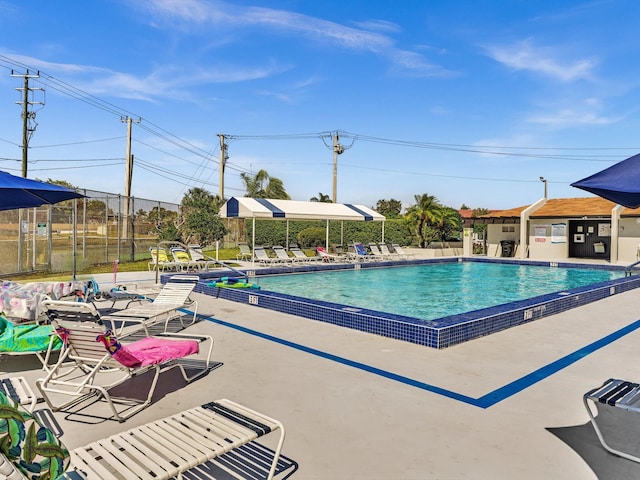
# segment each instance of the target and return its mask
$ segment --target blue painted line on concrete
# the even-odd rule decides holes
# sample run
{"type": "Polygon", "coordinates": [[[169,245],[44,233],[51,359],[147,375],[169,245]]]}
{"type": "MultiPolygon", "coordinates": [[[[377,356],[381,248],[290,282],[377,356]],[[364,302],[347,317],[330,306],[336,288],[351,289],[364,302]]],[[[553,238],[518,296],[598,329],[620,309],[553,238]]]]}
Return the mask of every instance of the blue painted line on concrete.
{"type": "Polygon", "coordinates": [[[630,333],[640,328],[640,319],[592,343],[538,369],[516,380],[478,398],[475,398],[387,371],[359,362],[325,352],[251,329],[211,317],[199,314],[197,316],[211,322],[258,337],[341,364],[358,369],[410,386],[441,395],[471,405],[486,409],[524,390],[580,360],[586,356],[612,343],[630,333]]]}

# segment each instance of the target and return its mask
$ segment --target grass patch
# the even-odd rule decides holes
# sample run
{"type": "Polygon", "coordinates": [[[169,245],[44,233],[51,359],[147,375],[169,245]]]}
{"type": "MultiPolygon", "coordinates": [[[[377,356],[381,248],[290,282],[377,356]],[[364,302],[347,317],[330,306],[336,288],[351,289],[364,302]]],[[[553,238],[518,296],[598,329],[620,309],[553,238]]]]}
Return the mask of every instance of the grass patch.
{"type": "MultiPolygon", "coordinates": [[[[57,272],[39,271],[9,275],[5,275],[4,278],[19,282],[27,283],[41,280],[52,281],[68,281],[72,279],[72,272],[57,272]]],[[[148,271],[148,263],[151,259],[147,258],[130,262],[119,262],[117,268],[117,273],[126,272],[148,271]]],[[[94,274],[109,273],[113,273],[113,263],[96,264],[81,270],[77,270],[76,277],[79,278],[90,276],[94,274]]],[[[218,249],[218,259],[226,263],[230,266],[235,268],[239,265],[235,263],[239,248],[218,249]]],[[[205,250],[203,254],[215,259],[215,250],[205,250]]]]}

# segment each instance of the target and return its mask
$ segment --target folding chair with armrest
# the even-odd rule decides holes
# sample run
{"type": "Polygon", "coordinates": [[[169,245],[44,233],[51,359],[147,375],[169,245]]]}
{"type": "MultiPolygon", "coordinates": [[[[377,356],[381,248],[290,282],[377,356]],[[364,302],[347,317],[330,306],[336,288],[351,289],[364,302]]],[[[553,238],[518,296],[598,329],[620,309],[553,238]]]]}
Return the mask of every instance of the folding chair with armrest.
{"type": "Polygon", "coordinates": [[[117,311],[102,318],[113,322],[120,321],[120,327],[113,331],[122,336],[124,327],[131,323],[137,324],[148,335],[148,327],[161,321],[164,316],[165,331],[169,321],[175,318],[180,318],[183,329],[185,326],[179,309],[187,306],[193,310],[192,324],[196,322],[198,302],[190,299],[190,295],[200,278],[194,275],[176,275],[171,277],[152,301],[117,311]]]}
{"type": "Polygon", "coordinates": [[[160,374],[174,368],[178,368],[186,382],[190,382],[206,374],[210,369],[213,340],[211,336],[179,333],[163,334],[145,338],[128,344],[120,343],[111,329],[107,328],[94,306],[86,303],[53,301],[44,301],[43,308],[58,336],[62,339],[64,347],[58,361],[44,378],[37,379],[36,384],[50,408],[54,411],[62,410],[95,395],[105,400],[115,419],[121,422],[148,406],[151,402],[160,374]],[[135,399],[112,396],[109,390],[133,377],[149,371],[155,372],[146,399],[135,399]],[[199,353],[199,345],[207,342],[209,346],[204,360],[192,360],[184,358],[199,353]],[[54,402],[60,396],[72,397],[70,401],[59,403],[54,402]],[[196,370],[189,375],[186,370],[196,370]],[[116,404],[125,405],[120,410],[116,404]]]}

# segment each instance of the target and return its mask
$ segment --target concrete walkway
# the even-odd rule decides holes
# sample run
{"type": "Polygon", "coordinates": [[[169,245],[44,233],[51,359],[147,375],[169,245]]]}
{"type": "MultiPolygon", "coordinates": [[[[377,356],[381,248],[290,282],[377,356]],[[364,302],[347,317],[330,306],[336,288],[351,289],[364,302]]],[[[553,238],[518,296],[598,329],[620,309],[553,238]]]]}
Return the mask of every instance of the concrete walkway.
{"type": "MultiPolygon", "coordinates": [[[[196,294],[203,320],[188,331],[211,333],[215,338],[214,358],[224,365],[187,387],[176,382],[175,377],[165,377],[154,404],[123,424],[86,415],[100,415],[101,405],[77,414],[55,414],[65,432],[62,439],[69,448],[219,398],[230,398],[281,420],[288,431],[283,453],[301,465],[293,479],[381,479],[563,479],[572,480],[640,478],[640,465],[605,453],[595,437],[582,403],[582,394],[611,377],[640,381],[636,361],[640,335],[640,298],[636,292],[630,292],[440,351],[254,307],[196,294]]],[[[31,381],[43,375],[33,357],[0,357],[0,369],[4,375],[21,372],[31,381]]],[[[146,275],[118,274],[118,281],[143,281],[146,275]]],[[[628,421],[612,418],[612,428],[622,428],[628,421]]]]}

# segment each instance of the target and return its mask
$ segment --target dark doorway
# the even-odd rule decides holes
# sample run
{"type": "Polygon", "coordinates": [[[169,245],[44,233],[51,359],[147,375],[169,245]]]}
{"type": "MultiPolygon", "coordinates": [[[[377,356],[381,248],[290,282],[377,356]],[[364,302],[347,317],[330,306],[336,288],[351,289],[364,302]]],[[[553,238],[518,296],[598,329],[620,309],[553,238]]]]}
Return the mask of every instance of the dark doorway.
{"type": "Polygon", "coordinates": [[[569,220],[569,257],[582,258],[605,259],[610,260],[610,251],[611,235],[610,237],[611,224],[610,220],[606,219],[598,220],[569,220]]]}

